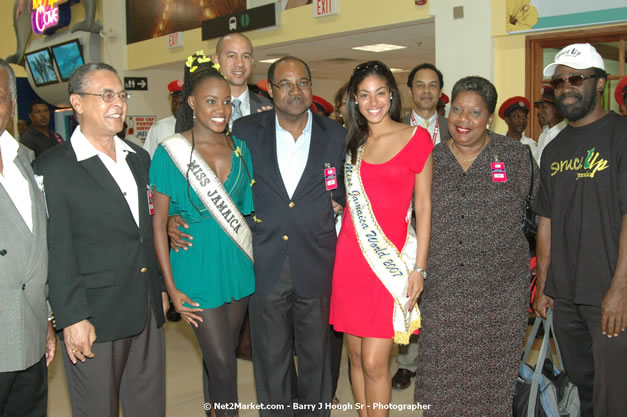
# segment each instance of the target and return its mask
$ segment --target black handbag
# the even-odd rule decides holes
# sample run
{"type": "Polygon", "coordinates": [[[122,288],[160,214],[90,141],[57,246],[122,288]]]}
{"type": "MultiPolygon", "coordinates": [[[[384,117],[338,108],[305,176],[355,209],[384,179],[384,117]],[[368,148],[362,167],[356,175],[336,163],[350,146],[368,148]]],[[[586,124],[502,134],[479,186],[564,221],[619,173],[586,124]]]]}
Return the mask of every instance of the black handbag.
{"type": "Polygon", "coordinates": [[[532,196],[534,180],[534,164],[535,164],[532,153],[530,147],[527,147],[529,155],[530,165],[531,180],[528,194],[524,201],[523,205],[522,228],[524,233],[527,238],[535,238],[537,231],[537,217],[532,207],[532,196]]]}

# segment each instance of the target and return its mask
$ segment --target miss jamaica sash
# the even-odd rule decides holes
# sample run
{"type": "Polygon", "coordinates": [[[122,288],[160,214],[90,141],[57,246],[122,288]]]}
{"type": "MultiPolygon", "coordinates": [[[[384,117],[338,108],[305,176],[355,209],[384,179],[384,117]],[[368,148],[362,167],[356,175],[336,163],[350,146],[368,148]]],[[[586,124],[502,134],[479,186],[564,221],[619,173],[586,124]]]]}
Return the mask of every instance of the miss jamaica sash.
{"type": "Polygon", "coordinates": [[[409,273],[413,270],[415,262],[417,246],[415,231],[411,226],[411,202],[408,209],[406,220],[408,224],[408,231],[406,240],[401,254],[385,235],[375,217],[369,200],[364,189],[360,174],[360,169],[363,153],[363,146],[358,149],[356,165],[352,165],[350,155],[347,156],[345,166],[345,182],[347,194],[347,201],[359,245],[364,256],[371,268],[392,296],[394,300],[394,308],[392,313],[394,333],[394,342],[401,344],[408,344],[410,335],[420,327],[421,319],[420,312],[417,306],[409,313],[409,301],[406,297],[409,273]]]}
{"type": "MultiPolygon", "coordinates": [[[[194,149],[191,160],[193,175],[189,175],[189,183],[202,202],[222,229],[245,254],[253,262],[252,239],[252,234],[244,218],[215,174],[200,155],[194,149]]],[[[185,176],[190,160],[191,145],[182,135],[177,134],[161,142],[164,148],[181,173],[185,176]]]]}

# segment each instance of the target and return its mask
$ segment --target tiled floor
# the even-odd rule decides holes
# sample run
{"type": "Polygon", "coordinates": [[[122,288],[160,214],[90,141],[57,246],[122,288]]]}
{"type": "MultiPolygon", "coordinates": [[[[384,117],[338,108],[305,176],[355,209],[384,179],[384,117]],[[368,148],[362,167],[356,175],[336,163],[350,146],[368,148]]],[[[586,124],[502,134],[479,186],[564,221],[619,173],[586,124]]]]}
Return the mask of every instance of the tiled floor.
{"type": "MultiPolygon", "coordinates": [[[[167,378],[166,383],[166,417],[204,417],[203,408],[201,366],[201,356],[192,329],[185,323],[181,321],[175,323],[169,322],[165,325],[166,349],[167,354],[166,371],[167,378]]],[[[61,355],[66,353],[59,351],[49,369],[49,400],[48,413],[49,417],[71,417],[68,394],[65,381],[65,377],[61,355]]],[[[256,403],[256,399],[252,363],[244,360],[238,360],[238,371],[239,401],[243,404],[256,403]]],[[[353,403],[353,398],[348,379],[346,354],[344,354],[341,367],[341,373],[337,393],[341,405],[348,409],[353,403]]],[[[411,387],[402,391],[393,391],[392,404],[411,404],[413,400],[413,382],[411,387]]],[[[357,416],[355,409],[344,411],[339,409],[332,412],[332,417],[351,416],[357,416]]],[[[241,410],[240,417],[257,417],[259,412],[255,410],[241,410]]],[[[391,411],[390,417],[409,415],[407,411],[391,411]]],[[[396,371],[396,361],[390,360],[391,373],[396,371]]],[[[421,417],[421,413],[410,412],[412,416],[421,417]]]]}
{"type": "MultiPolygon", "coordinates": [[[[181,321],[175,323],[169,322],[165,325],[166,349],[167,354],[166,371],[167,378],[166,383],[166,417],[205,417],[201,389],[202,380],[201,373],[201,355],[194,335],[189,325],[181,321]]],[[[57,356],[49,368],[49,402],[48,413],[49,417],[71,417],[68,395],[61,356],[57,356]]],[[[356,416],[351,389],[348,380],[346,351],[343,356],[337,393],[341,405],[346,410],[338,409],[332,411],[331,417],[356,416]]],[[[238,360],[239,401],[243,404],[256,403],[256,399],[252,363],[244,360],[238,360]]],[[[398,405],[413,403],[413,381],[412,386],[402,391],[393,390],[391,404],[398,405]]],[[[403,416],[422,417],[422,411],[409,411],[405,410],[391,410],[390,417],[398,417],[403,416]]],[[[529,362],[535,363],[541,339],[536,339],[529,362]]],[[[259,412],[255,410],[242,410],[239,417],[257,417],[259,412]]],[[[392,375],[396,370],[396,363],[391,357],[390,368],[392,375]]],[[[396,353],[396,348],[393,352],[393,358],[396,353]]],[[[58,351],[58,355],[66,353],[58,351]]]]}

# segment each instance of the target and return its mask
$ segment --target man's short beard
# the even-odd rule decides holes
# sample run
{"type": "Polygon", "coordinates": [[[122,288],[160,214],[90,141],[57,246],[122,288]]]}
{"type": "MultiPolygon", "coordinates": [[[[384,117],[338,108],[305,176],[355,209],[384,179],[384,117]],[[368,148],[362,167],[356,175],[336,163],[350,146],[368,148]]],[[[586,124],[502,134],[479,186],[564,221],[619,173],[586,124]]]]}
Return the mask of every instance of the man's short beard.
{"type": "Polygon", "coordinates": [[[595,88],[588,92],[588,89],[584,89],[584,96],[575,91],[568,94],[563,94],[557,97],[556,98],[556,105],[561,114],[568,120],[572,122],[580,120],[594,110],[596,103],[596,96],[598,93],[595,88]],[[562,101],[568,97],[575,97],[579,99],[579,102],[566,105],[562,101]]]}

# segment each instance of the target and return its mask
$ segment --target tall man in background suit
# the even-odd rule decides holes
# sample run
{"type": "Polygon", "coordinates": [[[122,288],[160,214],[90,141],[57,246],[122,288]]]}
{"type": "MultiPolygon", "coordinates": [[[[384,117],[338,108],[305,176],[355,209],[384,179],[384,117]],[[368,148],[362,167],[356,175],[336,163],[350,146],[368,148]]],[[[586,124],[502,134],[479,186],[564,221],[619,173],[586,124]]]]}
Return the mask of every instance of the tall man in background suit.
{"type": "Polygon", "coordinates": [[[0,416],[17,416],[42,417],[47,415],[47,366],[53,359],[56,347],[56,337],[52,324],[48,319],[47,296],[47,265],[46,218],[44,197],[32,171],[31,163],[34,158],[33,152],[17,142],[5,128],[15,110],[16,90],[16,79],[12,69],[4,60],[0,59],[0,291],[2,298],[0,310],[0,416]]]}
{"type": "Polygon", "coordinates": [[[152,240],[151,200],[148,173],[151,157],[141,148],[114,135],[122,129],[127,109],[128,96],[114,68],[102,63],[83,65],[75,71],[69,81],[69,99],[79,123],[70,140],[50,150],[37,159],[35,166],[37,172],[43,176],[49,213],[48,229],[50,302],[56,317],[56,328],[62,331],[65,370],[74,417],[117,417],[120,399],[125,417],[165,416],[165,345],[162,325],[164,321],[163,300],[165,295],[152,240]]]}
{"type": "Polygon", "coordinates": [[[408,85],[413,102],[413,107],[412,112],[403,118],[403,122],[415,126],[420,126],[428,130],[433,140],[434,144],[444,142],[450,138],[448,130],[448,121],[446,117],[439,115],[437,108],[438,103],[442,95],[443,81],[443,75],[435,66],[429,63],[423,63],[413,68],[408,77],[407,85],[408,85]]]}
{"type": "Polygon", "coordinates": [[[233,122],[241,117],[270,109],[273,104],[266,98],[250,92],[247,83],[252,71],[253,60],[253,46],[249,39],[244,35],[240,33],[233,33],[224,36],[219,39],[216,47],[216,51],[212,58],[212,62],[217,62],[220,66],[220,70],[224,75],[227,80],[231,91],[233,111],[228,126],[232,126],[233,122]]]}

